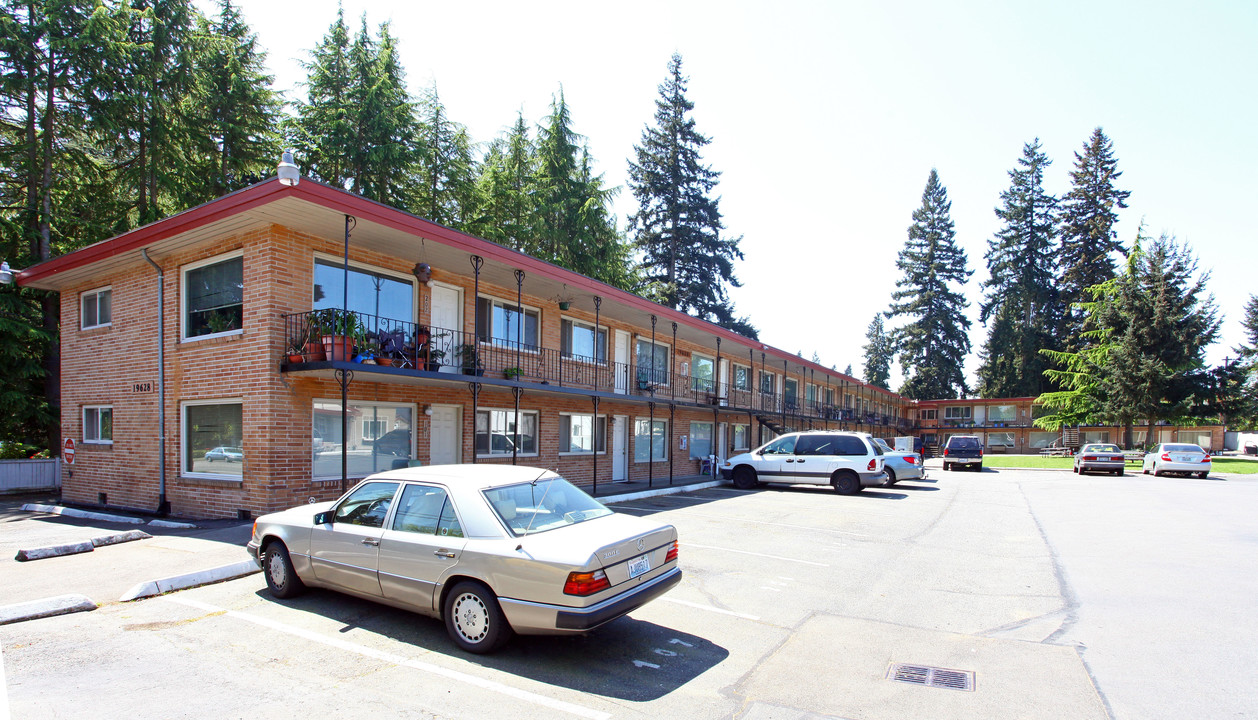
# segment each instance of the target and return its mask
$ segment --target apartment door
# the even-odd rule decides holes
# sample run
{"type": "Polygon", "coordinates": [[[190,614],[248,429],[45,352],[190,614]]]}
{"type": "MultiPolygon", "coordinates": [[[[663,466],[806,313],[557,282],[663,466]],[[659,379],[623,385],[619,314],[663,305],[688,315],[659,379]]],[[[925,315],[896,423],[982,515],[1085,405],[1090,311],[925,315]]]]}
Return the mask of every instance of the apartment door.
{"type": "Polygon", "coordinates": [[[612,442],[612,482],[628,482],[628,437],[629,417],[622,415],[618,415],[613,417],[612,442]]]}
{"type": "Polygon", "coordinates": [[[434,350],[442,352],[440,372],[455,373],[460,372],[455,351],[462,342],[462,291],[456,287],[438,284],[434,284],[431,290],[431,328],[432,332],[431,343],[434,350]]]}
{"type": "Polygon", "coordinates": [[[616,330],[613,363],[614,373],[615,393],[626,394],[628,390],[630,367],[630,336],[628,332],[621,330],[616,330]]]}
{"type": "MultiPolygon", "coordinates": [[[[717,434],[717,441],[712,452],[717,456],[718,466],[723,462],[727,455],[728,442],[727,431],[728,426],[727,423],[719,423],[717,434]]],[[[717,476],[717,472],[714,468],[713,475],[717,476]]]]}
{"type": "Polygon", "coordinates": [[[430,420],[430,465],[456,464],[461,462],[462,435],[461,406],[453,405],[433,405],[430,420]]]}

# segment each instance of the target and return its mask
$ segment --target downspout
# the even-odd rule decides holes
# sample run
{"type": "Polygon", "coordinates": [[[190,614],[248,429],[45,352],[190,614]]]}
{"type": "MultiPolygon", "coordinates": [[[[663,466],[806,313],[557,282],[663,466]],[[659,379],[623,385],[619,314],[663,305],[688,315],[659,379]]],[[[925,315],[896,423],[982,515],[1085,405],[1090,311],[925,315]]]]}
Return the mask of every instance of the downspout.
{"type": "Polygon", "coordinates": [[[169,504],[166,491],[166,435],[165,412],[166,398],[164,376],[165,365],[164,360],[164,274],[162,268],[149,257],[146,247],[141,252],[143,259],[156,269],[158,276],[158,347],[159,381],[159,502],[156,515],[165,517],[169,512],[169,504]]]}

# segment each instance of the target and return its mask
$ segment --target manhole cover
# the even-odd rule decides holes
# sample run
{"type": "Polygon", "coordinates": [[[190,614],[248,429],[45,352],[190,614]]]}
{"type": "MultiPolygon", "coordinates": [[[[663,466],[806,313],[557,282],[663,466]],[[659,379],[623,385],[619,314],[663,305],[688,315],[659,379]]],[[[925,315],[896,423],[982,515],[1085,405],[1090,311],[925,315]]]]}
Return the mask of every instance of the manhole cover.
{"type": "Polygon", "coordinates": [[[898,663],[891,666],[887,675],[888,679],[912,684],[966,691],[973,691],[975,687],[975,679],[974,672],[939,668],[930,666],[898,663]]]}

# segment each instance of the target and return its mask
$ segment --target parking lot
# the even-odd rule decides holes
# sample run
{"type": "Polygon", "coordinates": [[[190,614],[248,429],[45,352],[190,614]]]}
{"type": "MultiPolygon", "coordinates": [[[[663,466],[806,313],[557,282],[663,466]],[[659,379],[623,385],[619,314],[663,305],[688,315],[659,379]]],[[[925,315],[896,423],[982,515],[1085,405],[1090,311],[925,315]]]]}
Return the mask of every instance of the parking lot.
{"type": "MultiPolygon", "coordinates": [[[[1081,478],[1064,471],[943,472],[933,467],[929,479],[842,497],[827,489],[798,487],[741,492],[728,486],[618,503],[618,512],[659,517],[679,527],[684,580],[668,595],[582,638],[517,638],[493,657],[464,655],[453,646],[440,622],[321,590],[282,603],[269,597],[260,574],[129,603],[95,595],[99,610],[0,627],[5,703],[14,718],[294,717],[321,714],[341,717],[1034,718],[1238,717],[1258,713],[1255,648],[1258,644],[1258,535],[1252,530],[1258,480],[1220,476],[1205,480],[1138,476],[1081,478]],[[888,680],[895,664],[957,670],[972,677],[972,691],[888,680]]],[[[68,585],[102,563],[133,573],[149,552],[165,568],[180,548],[191,557],[236,557],[226,529],[187,537],[160,537],[91,553],[16,565],[8,552],[0,568],[28,593],[41,582],[68,585]]],[[[52,536],[43,521],[14,519],[0,533],[52,536]]]]}

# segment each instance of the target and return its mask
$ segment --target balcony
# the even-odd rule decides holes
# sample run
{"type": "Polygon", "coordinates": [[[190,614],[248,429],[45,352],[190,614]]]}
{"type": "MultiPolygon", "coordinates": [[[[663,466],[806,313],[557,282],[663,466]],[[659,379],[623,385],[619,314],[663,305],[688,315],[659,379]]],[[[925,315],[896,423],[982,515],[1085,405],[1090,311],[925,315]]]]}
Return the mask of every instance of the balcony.
{"type": "Polygon", "coordinates": [[[650,402],[716,407],[731,411],[784,416],[792,418],[889,426],[896,423],[890,416],[864,415],[801,396],[759,391],[716,382],[709,376],[693,376],[676,372],[672,368],[611,362],[603,358],[577,356],[521,342],[478,338],[477,334],[335,309],[282,315],[287,345],[280,364],[282,372],[328,376],[337,369],[352,369],[359,378],[382,382],[466,382],[470,375],[486,385],[627,396],[650,402]]]}

